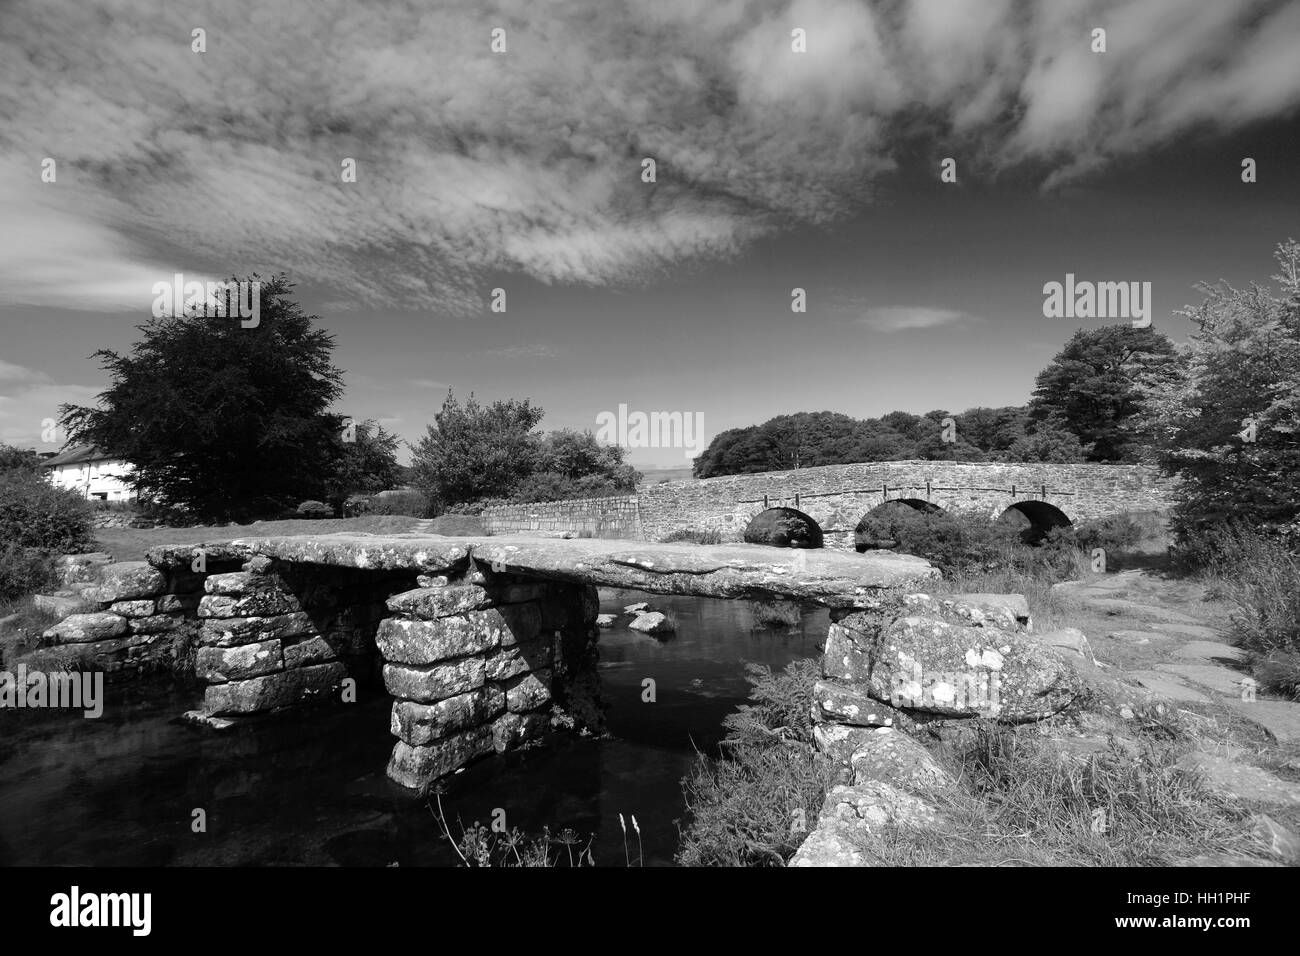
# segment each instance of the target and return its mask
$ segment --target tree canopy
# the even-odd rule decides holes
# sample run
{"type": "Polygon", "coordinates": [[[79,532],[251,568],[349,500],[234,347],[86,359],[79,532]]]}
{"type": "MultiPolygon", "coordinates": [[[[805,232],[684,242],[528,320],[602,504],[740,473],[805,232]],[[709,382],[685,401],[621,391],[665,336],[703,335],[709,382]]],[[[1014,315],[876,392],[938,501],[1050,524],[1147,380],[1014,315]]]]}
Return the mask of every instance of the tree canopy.
{"type": "Polygon", "coordinates": [[[293,285],[282,275],[260,284],[260,324],[245,328],[237,318],[214,318],[195,313],[180,317],[153,318],[138,327],[142,336],[128,355],[102,349],[94,353],[112,381],[93,407],[63,405],[60,418],[72,441],[91,444],[135,466],[130,482],[139,493],[212,520],[244,520],[273,513],[308,498],[324,497],[339,453],[342,418],[327,411],[341,393],[341,372],[331,363],[334,337],[313,324],[319,317],[306,315],[290,297],[293,285]]]}

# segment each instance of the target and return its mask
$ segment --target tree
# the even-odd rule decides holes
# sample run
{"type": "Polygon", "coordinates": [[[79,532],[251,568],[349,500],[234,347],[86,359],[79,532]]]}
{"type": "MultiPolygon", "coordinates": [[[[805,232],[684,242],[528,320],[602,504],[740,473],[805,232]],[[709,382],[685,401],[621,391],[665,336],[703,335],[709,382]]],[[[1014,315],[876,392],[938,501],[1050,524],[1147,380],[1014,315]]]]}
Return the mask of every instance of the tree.
{"type": "Polygon", "coordinates": [[[1281,297],[1256,284],[1242,291],[1225,284],[1197,286],[1204,298],[1201,304],[1178,311],[1197,326],[1179,352],[1182,362],[1151,370],[1143,380],[1144,422],[1156,443],[1156,458],[1166,472],[1179,478],[1172,523],[1184,543],[1216,527],[1237,522],[1268,530],[1295,524],[1300,513],[1300,243],[1289,239],[1275,249],[1281,272],[1272,278],[1281,286],[1281,297]]]}
{"type": "Polygon", "coordinates": [[[0,443],[0,473],[19,470],[35,473],[40,473],[41,459],[35,451],[30,449],[20,449],[16,447],[0,443]]]}
{"type": "Polygon", "coordinates": [[[1090,449],[1080,443],[1078,438],[1065,424],[1059,415],[1051,415],[1034,424],[1031,429],[1014,440],[1000,458],[1006,461],[1057,463],[1080,463],[1086,460],[1090,449]]]}
{"type": "Polygon", "coordinates": [[[511,497],[520,501],[562,500],[567,498],[598,497],[634,491],[641,474],[623,461],[627,450],[619,446],[602,444],[591,432],[562,429],[546,434],[539,443],[533,472],[516,487],[511,497]]]}
{"type": "Polygon", "coordinates": [[[98,398],[98,407],[62,406],[61,420],[72,440],[90,444],[135,466],[129,483],[143,496],[183,507],[209,520],[243,520],[273,514],[304,499],[322,497],[337,454],[341,418],[326,411],[341,392],[341,373],[330,362],[335,338],[312,324],[319,318],[307,315],[288,297],[294,285],[282,274],[260,285],[260,323],[246,328],[238,319],[206,317],[195,312],[182,317],[153,318],[139,327],[142,337],[128,356],[104,349],[94,352],[113,382],[98,398]]]}
{"type": "Polygon", "coordinates": [[[325,499],[337,510],[343,501],[354,495],[370,495],[394,487],[399,481],[400,472],[396,459],[398,440],[371,419],[355,424],[353,432],[345,432],[338,437],[334,467],[328,478],[325,499]]]}
{"type": "Polygon", "coordinates": [[[1114,325],[1092,330],[1079,330],[1038,376],[1029,409],[1030,419],[1035,423],[1056,415],[1084,446],[1090,446],[1089,461],[1119,461],[1135,455],[1130,421],[1139,410],[1140,394],[1137,384],[1138,379],[1172,360],[1175,351],[1168,338],[1153,328],[1135,328],[1130,325],[1114,325]]]}
{"type": "Polygon", "coordinates": [[[471,393],[463,406],[450,391],[423,439],[413,447],[413,481],[426,493],[435,511],[491,498],[509,498],[521,482],[534,471],[541,439],[534,431],[545,413],[527,400],[494,401],[490,406],[482,406],[471,393]]]}

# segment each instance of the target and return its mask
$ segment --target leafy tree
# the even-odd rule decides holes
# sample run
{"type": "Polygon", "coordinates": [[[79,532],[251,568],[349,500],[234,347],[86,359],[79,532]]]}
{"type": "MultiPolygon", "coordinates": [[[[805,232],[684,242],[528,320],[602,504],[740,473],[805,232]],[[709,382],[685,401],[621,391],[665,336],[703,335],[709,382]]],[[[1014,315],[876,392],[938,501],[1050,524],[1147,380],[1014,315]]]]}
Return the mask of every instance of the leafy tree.
{"type": "Polygon", "coordinates": [[[153,318],[139,327],[143,337],[128,356],[104,349],[95,353],[113,382],[98,398],[98,407],[62,406],[61,420],[73,441],[89,443],[132,464],[135,470],[130,482],[140,494],[214,520],[241,520],[276,513],[307,498],[322,497],[337,454],[342,419],[325,411],[341,392],[341,373],[330,362],[335,338],[312,324],[319,317],[306,315],[288,296],[294,287],[283,274],[260,284],[260,324],[246,329],[238,319],[208,317],[195,313],[182,317],[153,318]]]}
{"type": "Polygon", "coordinates": [[[338,435],[334,467],[327,480],[326,500],[337,509],[341,502],[354,495],[369,495],[392,488],[398,483],[400,474],[396,459],[398,440],[371,419],[356,424],[352,441],[344,440],[348,437],[345,432],[338,435]]]}
{"type": "Polygon", "coordinates": [[[20,449],[16,447],[0,443],[0,473],[17,470],[39,473],[41,461],[40,456],[32,449],[20,449]]]}
{"type": "Polygon", "coordinates": [[[539,441],[533,472],[516,487],[512,497],[519,501],[542,501],[584,497],[598,497],[634,491],[641,474],[623,461],[627,450],[619,446],[602,444],[591,432],[562,429],[547,434],[539,441]]]}
{"type": "Polygon", "coordinates": [[[1137,383],[1140,378],[1170,362],[1175,352],[1169,339],[1152,327],[1138,329],[1129,325],[1112,325],[1093,330],[1079,330],[1038,376],[1028,413],[1034,423],[1056,415],[1078,438],[1081,445],[1089,446],[1088,461],[1120,461],[1135,455],[1131,419],[1138,413],[1141,396],[1137,383]]]}
{"type": "Polygon", "coordinates": [[[427,434],[413,449],[412,467],[415,484],[427,494],[436,511],[489,498],[509,498],[522,481],[534,472],[542,437],[534,431],[544,414],[542,409],[525,400],[495,401],[489,406],[480,405],[472,393],[462,406],[450,391],[427,434]]]}
{"type": "Polygon", "coordinates": [[[1282,271],[1273,277],[1282,289],[1279,296],[1256,284],[1242,291],[1225,284],[1197,286],[1204,298],[1200,305],[1179,311],[1197,326],[1179,353],[1184,361],[1152,370],[1143,381],[1145,423],[1156,442],[1157,460],[1168,473],[1179,477],[1173,523],[1183,542],[1202,538],[1217,527],[1236,522],[1267,530],[1295,524],[1300,509],[1300,243],[1288,239],[1274,251],[1282,271]]]}
{"type": "Polygon", "coordinates": [[[1006,461],[1060,463],[1080,463],[1086,461],[1091,447],[1081,444],[1077,436],[1066,425],[1060,415],[1049,415],[1034,423],[1028,431],[1016,438],[999,458],[1006,461]]]}

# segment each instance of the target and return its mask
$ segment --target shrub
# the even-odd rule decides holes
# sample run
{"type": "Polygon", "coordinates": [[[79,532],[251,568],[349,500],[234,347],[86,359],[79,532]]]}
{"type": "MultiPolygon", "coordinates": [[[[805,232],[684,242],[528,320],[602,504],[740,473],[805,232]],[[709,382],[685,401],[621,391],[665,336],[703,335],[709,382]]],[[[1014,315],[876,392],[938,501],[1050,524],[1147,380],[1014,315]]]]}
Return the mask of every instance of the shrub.
{"type": "Polygon", "coordinates": [[[0,542],[0,605],[13,601],[25,595],[39,592],[55,582],[54,553],[48,550],[25,547],[9,542],[0,542]]]}
{"type": "Polygon", "coordinates": [[[369,496],[363,495],[352,495],[345,499],[342,506],[342,515],[345,517],[357,517],[371,512],[371,500],[369,496]]]}
{"type": "Polygon", "coordinates": [[[660,539],[662,543],[687,542],[703,545],[715,545],[721,543],[721,532],[715,530],[679,529],[660,539]]]}
{"type": "Polygon", "coordinates": [[[1300,697],[1300,558],[1293,544],[1281,535],[1271,535],[1243,525],[1221,527],[1212,537],[1203,536],[1198,545],[1210,562],[1210,569],[1219,579],[1221,591],[1232,606],[1231,629],[1234,641],[1250,655],[1254,676],[1264,689],[1292,697],[1300,697]]]}
{"type": "Polygon", "coordinates": [[[323,502],[312,500],[308,500],[300,503],[296,510],[296,514],[300,517],[305,518],[332,518],[334,515],[333,509],[327,504],[323,502]]]}
{"type": "Polygon", "coordinates": [[[1089,551],[1098,547],[1109,553],[1128,550],[1136,546],[1143,536],[1145,529],[1134,517],[1127,513],[1122,513],[1097,520],[1080,523],[1075,529],[1074,537],[1078,548],[1089,551]]]}
{"type": "Polygon", "coordinates": [[[984,570],[1010,563],[1017,550],[1024,547],[1017,529],[1005,522],[991,522],[982,516],[938,511],[926,512],[903,505],[875,510],[860,522],[856,534],[860,548],[864,541],[892,541],[899,551],[925,558],[946,574],[984,570]]]}
{"type": "Polygon", "coordinates": [[[368,513],[378,515],[396,515],[423,518],[429,516],[429,502],[424,493],[414,489],[402,489],[380,493],[370,498],[368,513]]]}
{"type": "Polygon", "coordinates": [[[819,548],[823,546],[823,536],[820,528],[810,519],[793,509],[774,508],[760,513],[746,527],[743,536],[744,542],[780,547],[819,548]]]}
{"type": "Polygon", "coordinates": [[[793,662],[779,675],[762,665],[748,665],[752,704],[745,705],[723,722],[729,732],[722,743],[723,756],[715,761],[699,755],[691,775],[682,782],[690,823],[683,831],[676,862],[688,866],[783,866],[795,852],[815,822],[836,768],[811,747],[811,688],[820,675],[820,663],[812,658],[793,662]],[[791,826],[800,810],[807,825],[804,831],[791,826]]]}
{"type": "Polygon", "coordinates": [[[93,514],[87,501],[73,491],[56,488],[38,475],[20,469],[0,473],[0,541],[21,547],[46,549],[63,553],[84,552],[93,546],[94,538],[92,526],[93,514]]]}

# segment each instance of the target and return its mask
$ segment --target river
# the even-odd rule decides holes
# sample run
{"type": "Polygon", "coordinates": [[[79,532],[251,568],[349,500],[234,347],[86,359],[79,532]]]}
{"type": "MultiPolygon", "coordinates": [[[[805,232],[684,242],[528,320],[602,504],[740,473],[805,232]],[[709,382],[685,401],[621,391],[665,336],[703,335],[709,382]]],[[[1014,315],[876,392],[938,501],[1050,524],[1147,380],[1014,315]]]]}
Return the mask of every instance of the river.
{"type": "MultiPolygon", "coordinates": [[[[427,806],[388,780],[383,772],[394,741],[387,728],[391,700],[379,691],[351,706],[290,712],[221,734],[187,725],[177,716],[195,705],[195,690],[110,682],[104,716],[94,721],[67,712],[6,711],[0,720],[0,865],[272,865],[447,866],[459,863],[427,806]]],[[[507,824],[528,831],[574,829],[600,865],[657,865],[671,865],[684,808],[680,784],[699,751],[714,755],[723,718],[746,700],[745,662],[764,663],[778,670],[794,659],[814,656],[827,630],[827,611],[806,611],[791,629],[754,628],[749,603],[602,589],[602,612],[619,614],[615,628],[602,631],[600,671],[610,734],[601,740],[554,734],[545,746],[484,759],[448,780],[441,804],[457,836],[457,823],[488,822],[502,809],[507,824]],[[622,607],[640,600],[676,616],[678,632],[665,640],[631,631],[622,607]],[[655,702],[643,702],[643,680],[655,681],[655,702]],[[640,848],[630,824],[634,814],[640,829],[640,848]],[[621,812],[629,829],[626,843],[618,820],[621,812]]]]}

